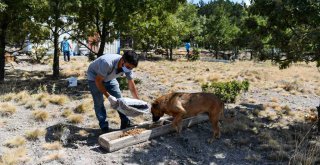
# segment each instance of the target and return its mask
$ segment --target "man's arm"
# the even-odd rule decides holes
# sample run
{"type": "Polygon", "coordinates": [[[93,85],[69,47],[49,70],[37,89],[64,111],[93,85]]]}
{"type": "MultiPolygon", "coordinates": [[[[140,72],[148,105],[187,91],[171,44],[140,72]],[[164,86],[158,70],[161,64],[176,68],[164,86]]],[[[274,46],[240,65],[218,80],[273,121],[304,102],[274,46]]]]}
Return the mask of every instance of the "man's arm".
{"type": "Polygon", "coordinates": [[[128,81],[128,86],[131,93],[134,98],[139,99],[137,90],[133,79],[129,80],[128,81]]]}
{"type": "Polygon", "coordinates": [[[100,75],[97,75],[95,78],[95,83],[100,92],[101,92],[108,98],[110,95],[107,91],[103,84],[104,77],[100,75]]]}
{"type": "Polygon", "coordinates": [[[68,42],[70,49],[72,49],[72,46],[70,42],[68,42]]]}

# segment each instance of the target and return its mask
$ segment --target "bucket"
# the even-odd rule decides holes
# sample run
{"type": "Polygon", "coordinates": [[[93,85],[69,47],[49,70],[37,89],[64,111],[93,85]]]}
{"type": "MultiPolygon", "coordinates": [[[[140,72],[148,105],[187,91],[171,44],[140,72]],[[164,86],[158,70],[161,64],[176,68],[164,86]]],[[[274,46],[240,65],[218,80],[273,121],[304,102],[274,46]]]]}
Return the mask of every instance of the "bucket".
{"type": "Polygon", "coordinates": [[[68,81],[68,87],[76,87],[77,85],[77,78],[75,77],[71,77],[67,79],[68,81]]]}

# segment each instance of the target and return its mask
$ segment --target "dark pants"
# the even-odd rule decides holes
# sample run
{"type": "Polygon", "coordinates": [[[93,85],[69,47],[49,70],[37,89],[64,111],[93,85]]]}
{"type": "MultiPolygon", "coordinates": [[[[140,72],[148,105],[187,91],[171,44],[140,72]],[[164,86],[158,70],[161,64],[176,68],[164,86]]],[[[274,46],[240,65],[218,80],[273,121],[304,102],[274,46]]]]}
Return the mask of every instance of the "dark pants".
{"type": "MultiPolygon", "coordinates": [[[[98,89],[94,81],[88,81],[90,91],[92,95],[94,102],[94,111],[95,109],[96,116],[99,122],[99,125],[101,129],[106,128],[108,128],[108,123],[106,119],[107,115],[106,114],[106,110],[104,104],[104,100],[103,95],[98,89]]],[[[121,93],[118,82],[116,79],[114,79],[108,82],[104,82],[104,85],[109,94],[117,98],[121,98],[121,93]]],[[[123,113],[118,112],[121,120],[121,129],[129,124],[130,122],[126,115],[122,114],[123,113]]]]}
{"type": "Polygon", "coordinates": [[[70,61],[70,51],[64,51],[63,53],[64,57],[64,61],[70,61]]]}

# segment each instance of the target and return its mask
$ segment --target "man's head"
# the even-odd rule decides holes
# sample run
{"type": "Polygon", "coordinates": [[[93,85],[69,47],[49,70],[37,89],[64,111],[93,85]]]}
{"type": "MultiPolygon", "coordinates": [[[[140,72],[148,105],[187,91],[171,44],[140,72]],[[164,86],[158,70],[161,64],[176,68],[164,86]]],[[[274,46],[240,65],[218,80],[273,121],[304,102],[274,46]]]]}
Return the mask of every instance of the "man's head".
{"type": "Polygon", "coordinates": [[[122,67],[125,72],[125,69],[131,70],[136,67],[138,66],[139,58],[138,56],[134,51],[130,50],[131,51],[126,51],[122,57],[123,63],[121,67],[122,67]]]}
{"type": "Polygon", "coordinates": [[[66,40],[67,40],[67,37],[65,35],[63,39],[66,40]]]}

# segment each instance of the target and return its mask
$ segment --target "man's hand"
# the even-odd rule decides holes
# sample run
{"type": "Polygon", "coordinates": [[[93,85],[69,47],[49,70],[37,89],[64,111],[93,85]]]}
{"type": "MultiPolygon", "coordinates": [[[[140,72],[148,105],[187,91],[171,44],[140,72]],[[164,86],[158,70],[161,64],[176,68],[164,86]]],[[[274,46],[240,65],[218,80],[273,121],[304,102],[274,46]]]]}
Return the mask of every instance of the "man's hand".
{"type": "Polygon", "coordinates": [[[112,108],[116,109],[117,108],[119,104],[118,101],[114,96],[110,95],[109,94],[108,101],[109,101],[112,108]]]}

